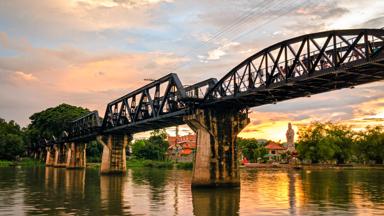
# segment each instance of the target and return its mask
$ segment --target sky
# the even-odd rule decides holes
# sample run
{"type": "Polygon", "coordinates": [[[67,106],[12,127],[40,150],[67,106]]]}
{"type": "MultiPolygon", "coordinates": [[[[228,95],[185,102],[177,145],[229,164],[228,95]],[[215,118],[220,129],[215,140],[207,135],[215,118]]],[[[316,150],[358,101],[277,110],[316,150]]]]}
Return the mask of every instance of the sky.
{"type": "MultiPolygon", "coordinates": [[[[29,116],[36,112],[64,103],[85,107],[91,110],[98,110],[103,117],[107,103],[147,83],[144,79],[156,79],[172,72],[177,74],[185,86],[212,77],[219,79],[244,59],[262,49],[277,42],[307,33],[337,29],[360,28],[384,28],[384,0],[334,0],[204,0],[36,0],[0,0],[0,119],[14,120],[24,127],[30,123],[29,116]]],[[[345,89],[298,99],[252,108],[250,114],[251,122],[242,132],[240,136],[284,141],[288,122],[292,122],[295,130],[313,121],[335,121],[352,125],[358,130],[368,125],[381,124],[384,117],[384,82],[377,82],[350,89],[345,89]]],[[[185,133],[190,132],[186,126],[182,126],[180,132],[185,133]]],[[[174,127],[167,132],[174,133],[174,127]]]]}

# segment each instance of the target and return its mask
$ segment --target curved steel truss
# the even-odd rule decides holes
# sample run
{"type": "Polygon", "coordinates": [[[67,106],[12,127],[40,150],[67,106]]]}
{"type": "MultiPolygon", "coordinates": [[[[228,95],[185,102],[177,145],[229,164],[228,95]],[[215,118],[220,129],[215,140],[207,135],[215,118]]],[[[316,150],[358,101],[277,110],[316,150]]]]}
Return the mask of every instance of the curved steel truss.
{"type": "Polygon", "coordinates": [[[98,134],[119,133],[132,133],[161,128],[174,125],[183,124],[183,116],[190,113],[196,106],[220,109],[230,106],[241,109],[309,95],[384,79],[384,29],[356,29],[352,30],[329,31],[305,35],[284,41],[268,47],[248,58],[234,68],[219,81],[215,79],[208,79],[190,86],[183,86],[176,74],[170,74],[148,84],[108,104],[102,124],[96,110],[74,121],[67,136],[62,137],[61,140],[87,140],[93,138],[98,134]]]}
{"type": "Polygon", "coordinates": [[[255,106],[322,92],[374,81],[384,77],[383,56],[384,29],[356,29],[352,30],[329,31],[305,35],[281,42],[264,49],[245,60],[224,76],[205,96],[205,105],[219,104],[226,103],[230,105],[249,106],[255,106]]]}

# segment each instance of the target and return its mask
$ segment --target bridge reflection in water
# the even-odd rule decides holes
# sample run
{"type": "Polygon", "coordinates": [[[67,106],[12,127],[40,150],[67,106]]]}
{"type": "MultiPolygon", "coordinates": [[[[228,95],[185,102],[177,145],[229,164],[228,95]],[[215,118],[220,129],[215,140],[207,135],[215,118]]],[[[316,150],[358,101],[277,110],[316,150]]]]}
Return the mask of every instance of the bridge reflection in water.
{"type": "Polygon", "coordinates": [[[205,189],[201,188],[201,189],[192,189],[193,211],[194,215],[239,215],[240,199],[240,188],[225,188],[218,190],[205,189]]]}
{"type": "Polygon", "coordinates": [[[126,176],[99,176],[98,170],[91,169],[83,170],[66,170],[62,168],[13,168],[0,168],[0,215],[9,214],[17,215],[30,214],[61,215],[157,215],[161,214],[166,215],[276,215],[361,214],[380,215],[384,210],[384,170],[323,170],[301,171],[275,170],[241,170],[241,189],[227,189],[219,188],[212,190],[190,189],[192,172],[180,170],[129,169],[126,176]]]}

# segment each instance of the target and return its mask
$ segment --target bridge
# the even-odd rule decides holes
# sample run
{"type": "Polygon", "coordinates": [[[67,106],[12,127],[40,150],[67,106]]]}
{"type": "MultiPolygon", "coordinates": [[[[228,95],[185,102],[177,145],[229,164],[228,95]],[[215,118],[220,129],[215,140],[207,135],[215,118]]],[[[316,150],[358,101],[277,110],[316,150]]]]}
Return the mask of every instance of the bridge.
{"type": "Polygon", "coordinates": [[[237,135],[249,123],[248,112],[249,108],[349,87],[372,82],[384,79],[384,29],[353,29],[351,30],[335,30],[304,35],[283,41],[268,47],[246,59],[231,70],[219,80],[211,78],[187,87],[183,86],[177,75],[172,73],[148,84],[113,101],[108,104],[103,119],[94,111],[73,121],[70,128],[60,137],[46,142],[47,156],[45,165],[63,166],[70,168],[85,167],[86,160],[85,153],[86,143],[95,139],[103,145],[102,165],[100,170],[102,174],[126,172],[126,162],[125,147],[131,140],[134,133],[183,124],[189,125],[197,134],[197,149],[194,162],[192,186],[240,186],[236,139],[237,135]]]}

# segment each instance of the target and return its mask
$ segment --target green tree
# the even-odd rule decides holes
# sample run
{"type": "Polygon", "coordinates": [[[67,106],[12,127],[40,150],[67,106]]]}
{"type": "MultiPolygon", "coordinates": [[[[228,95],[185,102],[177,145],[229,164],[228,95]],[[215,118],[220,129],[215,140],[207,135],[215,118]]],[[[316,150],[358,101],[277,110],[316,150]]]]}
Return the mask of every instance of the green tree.
{"type": "Polygon", "coordinates": [[[335,149],[335,155],[334,153],[333,157],[336,161],[339,164],[343,164],[351,160],[352,158],[352,151],[354,143],[354,139],[355,133],[352,131],[351,126],[344,125],[340,124],[329,123],[327,126],[327,131],[326,142],[331,143],[335,146],[334,151],[335,149]]]}
{"type": "Polygon", "coordinates": [[[256,162],[258,158],[263,158],[264,155],[267,154],[267,151],[264,146],[265,146],[266,141],[265,140],[249,139],[238,137],[237,139],[237,143],[240,150],[244,157],[245,156],[249,161],[254,162],[256,162]]]}
{"type": "Polygon", "coordinates": [[[332,160],[336,160],[337,164],[344,163],[350,160],[352,156],[352,148],[354,144],[354,134],[350,126],[342,125],[329,122],[324,123],[316,122],[312,122],[311,124],[305,127],[300,128],[298,133],[299,137],[297,148],[299,154],[299,158],[303,159],[310,160],[314,163],[324,162],[332,160]]]}
{"type": "Polygon", "coordinates": [[[5,120],[0,118],[0,159],[9,160],[13,160],[22,155],[23,154],[25,149],[25,145],[23,137],[23,132],[20,128],[20,126],[13,121],[6,122],[5,120]]]}
{"type": "Polygon", "coordinates": [[[361,162],[374,161],[374,162],[379,164],[383,163],[384,159],[384,127],[382,126],[369,126],[364,130],[366,131],[362,131],[358,134],[358,138],[355,146],[354,151],[357,157],[361,162]]]}
{"type": "Polygon", "coordinates": [[[167,135],[166,134],[165,130],[157,130],[153,131],[148,139],[136,140],[132,146],[132,154],[136,157],[141,159],[158,160],[165,160],[165,154],[168,148],[168,142],[165,140],[167,135]]]}
{"type": "Polygon", "coordinates": [[[61,105],[41,111],[30,116],[31,123],[27,126],[26,134],[28,145],[29,150],[32,151],[39,147],[39,143],[41,139],[45,138],[49,139],[53,136],[59,138],[62,134],[63,131],[67,129],[72,121],[90,112],[89,110],[81,107],[72,106],[67,104],[61,104],[61,105]]]}
{"type": "Polygon", "coordinates": [[[101,158],[103,149],[103,146],[96,141],[95,140],[87,143],[86,152],[87,158],[87,162],[101,162],[101,158]]]}

